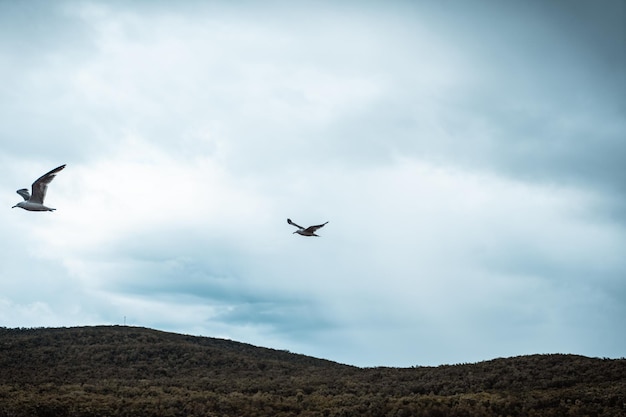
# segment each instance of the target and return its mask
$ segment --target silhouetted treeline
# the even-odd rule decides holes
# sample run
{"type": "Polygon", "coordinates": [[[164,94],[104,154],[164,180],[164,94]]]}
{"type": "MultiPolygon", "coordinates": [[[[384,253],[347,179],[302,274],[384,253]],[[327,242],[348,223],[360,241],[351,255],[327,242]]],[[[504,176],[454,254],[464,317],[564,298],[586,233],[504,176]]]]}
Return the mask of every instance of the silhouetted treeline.
{"type": "Polygon", "coordinates": [[[261,348],[227,340],[181,335],[134,327],[103,327],[19,329],[0,328],[0,417],[69,416],[382,416],[626,416],[626,359],[601,359],[570,355],[536,355],[494,360],[472,364],[406,368],[359,368],[278,350],[261,348]]]}

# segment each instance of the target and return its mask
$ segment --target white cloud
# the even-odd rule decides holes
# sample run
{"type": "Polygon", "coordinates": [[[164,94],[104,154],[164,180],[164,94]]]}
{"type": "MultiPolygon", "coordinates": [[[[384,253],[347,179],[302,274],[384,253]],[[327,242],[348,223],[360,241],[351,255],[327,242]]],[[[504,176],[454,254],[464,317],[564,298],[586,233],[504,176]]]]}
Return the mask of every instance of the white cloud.
{"type": "MultiPolygon", "coordinates": [[[[162,4],[148,12],[143,7],[67,2],[62,15],[70,22],[45,53],[33,52],[33,62],[20,57],[21,67],[3,74],[12,81],[15,104],[4,102],[3,134],[14,139],[0,150],[0,158],[8,173],[0,182],[9,191],[4,206],[11,207],[20,197],[12,193],[55,165],[69,164],[51,185],[47,200],[58,212],[30,213],[16,209],[0,219],[0,232],[15,237],[0,250],[2,303],[0,314],[9,325],[121,323],[125,315],[130,323],[189,333],[225,337],[363,365],[405,365],[468,361],[515,354],[557,351],[617,356],[623,337],[610,332],[623,312],[624,231],[619,218],[605,215],[624,203],[604,186],[601,160],[620,161],[618,138],[624,126],[610,118],[615,100],[581,118],[582,102],[565,105],[573,93],[543,88],[559,76],[552,65],[533,65],[565,35],[541,21],[539,33],[554,37],[537,52],[531,42],[519,50],[520,58],[533,58],[509,80],[511,64],[490,55],[527,32],[522,24],[478,47],[484,36],[463,29],[484,19],[470,14],[447,19],[435,8],[333,8],[309,14],[306,9],[263,10],[265,18],[236,8],[193,5],[178,9],[162,4]],[[315,239],[293,235],[287,216],[304,225],[330,221],[315,239]],[[85,37],[79,44],[58,41],[75,34],[85,37]],[[597,137],[585,138],[595,124],[602,125],[597,137]],[[588,339],[612,341],[604,347],[588,339]]],[[[573,47],[561,59],[565,65],[582,59],[573,47]]],[[[593,94],[595,80],[583,90],[598,103],[605,96],[593,94]]],[[[587,67],[568,76],[588,81],[587,67]]],[[[15,49],[0,48],[3,55],[15,56],[15,49]]],[[[29,37],[14,29],[16,39],[29,37]]]]}

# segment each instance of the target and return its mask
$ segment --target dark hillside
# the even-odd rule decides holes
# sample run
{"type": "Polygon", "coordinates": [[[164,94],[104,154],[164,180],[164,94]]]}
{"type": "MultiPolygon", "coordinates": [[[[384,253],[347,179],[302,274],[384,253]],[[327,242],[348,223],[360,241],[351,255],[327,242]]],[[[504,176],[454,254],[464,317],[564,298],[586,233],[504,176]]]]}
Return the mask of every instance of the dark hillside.
{"type": "Polygon", "coordinates": [[[181,335],[136,327],[114,326],[108,327],[52,328],[19,330],[15,329],[0,329],[0,377],[4,379],[9,376],[17,383],[73,382],[78,383],[87,383],[95,379],[111,379],[128,381],[182,378],[188,381],[195,379],[210,379],[216,383],[222,378],[228,377],[230,386],[234,377],[248,380],[263,376],[278,376],[304,369],[351,368],[332,362],[278,350],[262,348],[229,340],[181,335]]]}
{"type": "Polygon", "coordinates": [[[0,329],[0,416],[253,416],[544,416],[626,416],[626,360],[597,359],[571,355],[533,355],[469,364],[434,367],[399,368],[358,368],[278,350],[268,349],[226,340],[173,334],[142,328],[115,326],[50,329],[0,329]]]}

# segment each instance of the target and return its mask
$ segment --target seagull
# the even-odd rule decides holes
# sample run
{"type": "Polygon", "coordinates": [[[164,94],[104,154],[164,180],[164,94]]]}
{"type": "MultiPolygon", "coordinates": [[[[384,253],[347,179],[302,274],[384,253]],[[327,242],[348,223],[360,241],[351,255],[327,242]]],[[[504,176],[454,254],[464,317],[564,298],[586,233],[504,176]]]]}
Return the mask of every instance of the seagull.
{"type": "Polygon", "coordinates": [[[329,222],[326,222],[320,225],[308,226],[310,227],[304,228],[296,224],[289,219],[287,219],[287,223],[294,226],[298,227],[298,230],[292,233],[297,233],[303,236],[320,236],[314,233],[316,231],[329,222]]]}
{"type": "Polygon", "coordinates": [[[11,208],[19,207],[29,211],[53,211],[57,209],[47,207],[43,204],[48,185],[55,177],[57,173],[64,169],[66,165],[65,164],[50,171],[39,178],[32,184],[32,196],[26,188],[15,191],[23,197],[25,201],[20,202],[11,208]]]}

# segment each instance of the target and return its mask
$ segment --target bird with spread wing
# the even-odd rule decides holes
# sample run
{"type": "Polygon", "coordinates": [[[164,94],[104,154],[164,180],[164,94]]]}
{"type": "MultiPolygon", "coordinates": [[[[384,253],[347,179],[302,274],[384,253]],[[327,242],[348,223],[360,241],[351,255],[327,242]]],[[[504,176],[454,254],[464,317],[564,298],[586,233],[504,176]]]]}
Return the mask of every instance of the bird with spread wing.
{"type": "Polygon", "coordinates": [[[38,178],[32,185],[32,196],[26,188],[17,190],[17,193],[21,195],[24,199],[24,201],[20,202],[11,208],[19,207],[25,210],[32,211],[54,211],[54,208],[50,208],[44,205],[44,201],[48,186],[55,177],[66,165],[64,164],[52,170],[38,178]]]}
{"type": "Polygon", "coordinates": [[[318,225],[310,226],[306,228],[304,228],[295,223],[289,219],[287,219],[288,224],[292,225],[298,228],[299,229],[292,233],[297,233],[303,236],[317,236],[319,237],[320,236],[314,233],[320,228],[327,224],[328,222],[318,225]]]}

